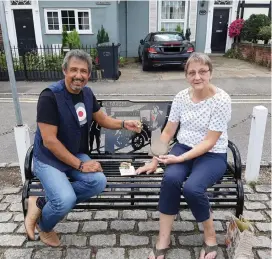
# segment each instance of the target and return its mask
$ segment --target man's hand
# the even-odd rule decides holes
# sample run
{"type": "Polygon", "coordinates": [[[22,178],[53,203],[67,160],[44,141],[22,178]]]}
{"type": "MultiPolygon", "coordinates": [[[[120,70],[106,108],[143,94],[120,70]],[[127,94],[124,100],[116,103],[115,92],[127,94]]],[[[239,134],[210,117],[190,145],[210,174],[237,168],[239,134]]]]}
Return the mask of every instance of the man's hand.
{"type": "Polygon", "coordinates": [[[100,163],[98,162],[93,160],[89,160],[89,161],[83,163],[82,173],[83,171],[83,173],[96,172],[103,172],[103,170],[100,163]]]}
{"type": "Polygon", "coordinates": [[[124,123],[124,127],[125,129],[139,133],[141,132],[142,128],[142,123],[140,121],[134,120],[125,120],[124,123]]]}
{"type": "Polygon", "coordinates": [[[146,174],[149,174],[155,172],[157,168],[157,163],[152,161],[152,162],[149,163],[144,165],[145,166],[140,167],[136,170],[136,174],[140,174],[146,172],[146,174]]]}
{"type": "Polygon", "coordinates": [[[181,161],[179,156],[171,155],[162,155],[158,157],[155,157],[156,160],[162,163],[167,164],[180,163],[181,161]]]}

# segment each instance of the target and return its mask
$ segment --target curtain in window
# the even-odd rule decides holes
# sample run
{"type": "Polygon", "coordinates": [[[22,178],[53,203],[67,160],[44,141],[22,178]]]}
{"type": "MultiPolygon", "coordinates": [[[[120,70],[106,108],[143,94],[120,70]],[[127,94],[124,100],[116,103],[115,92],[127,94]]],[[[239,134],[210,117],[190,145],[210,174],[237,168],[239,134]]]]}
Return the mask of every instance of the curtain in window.
{"type": "Polygon", "coordinates": [[[161,12],[161,19],[184,19],[185,15],[185,1],[162,1],[161,12]]]}

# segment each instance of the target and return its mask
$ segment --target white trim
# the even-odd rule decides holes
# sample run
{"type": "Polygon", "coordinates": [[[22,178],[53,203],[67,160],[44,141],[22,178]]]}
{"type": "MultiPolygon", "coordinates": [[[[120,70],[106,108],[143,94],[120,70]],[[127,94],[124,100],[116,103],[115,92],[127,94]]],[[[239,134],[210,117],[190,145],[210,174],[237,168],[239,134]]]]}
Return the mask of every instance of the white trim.
{"type": "MultiPolygon", "coordinates": [[[[46,8],[45,7],[44,12],[45,30],[46,34],[61,34],[62,32],[62,24],[61,11],[73,11],[75,12],[75,16],[76,28],[75,28],[79,34],[93,34],[92,29],[91,14],[91,10],[87,8],[80,8],[76,9],[70,8],[46,8]],[[50,12],[58,12],[59,30],[49,30],[48,27],[48,20],[47,13],[50,12]],[[89,16],[89,30],[79,30],[78,16],[78,12],[88,12],[89,16]]],[[[68,33],[71,31],[67,31],[68,33]]]]}
{"type": "Polygon", "coordinates": [[[157,1],[149,1],[149,33],[152,32],[153,32],[157,31],[158,25],[158,6],[157,1]]]}
{"type": "Polygon", "coordinates": [[[9,27],[10,25],[8,32],[10,43],[12,48],[18,48],[18,43],[15,23],[14,14],[13,10],[26,10],[24,9],[32,10],[32,12],[34,28],[35,37],[37,46],[43,45],[42,34],[41,29],[40,16],[39,9],[38,0],[32,0],[30,5],[11,5],[10,1],[4,1],[5,10],[6,16],[6,20],[9,27]]]}
{"type": "Polygon", "coordinates": [[[42,32],[41,28],[41,24],[39,8],[38,0],[32,0],[33,4],[32,15],[33,15],[34,29],[35,37],[36,41],[36,45],[38,46],[39,49],[42,45],[43,46],[42,32]]]}
{"type": "MultiPolygon", "coordinates": [[[[185,34],[186,30],[188,25],[187,26],[188,20],[188,9],[189,3],[188,5],[188,0],[182,0],[182,2],[185,2],[185,10],[184,19],[161,19],[161,11],[162,1],[164,0],[158,0],[158,31],[162,30],[161,29],[161,24],[162,22],[175,23],[184,23],[183,33],[185,34]]],[[[175,1],[177,0],[173,0],[175,1]]]]}
{"type": "Polygon", "coordinates": [[[212,31],[213,21],[214,5],[214,1],[212,0],[213,1],[208,1],[208,7],[207,28],[206,35],[205,48],[204,53],[211,53],[211,43],[212,31]]]}

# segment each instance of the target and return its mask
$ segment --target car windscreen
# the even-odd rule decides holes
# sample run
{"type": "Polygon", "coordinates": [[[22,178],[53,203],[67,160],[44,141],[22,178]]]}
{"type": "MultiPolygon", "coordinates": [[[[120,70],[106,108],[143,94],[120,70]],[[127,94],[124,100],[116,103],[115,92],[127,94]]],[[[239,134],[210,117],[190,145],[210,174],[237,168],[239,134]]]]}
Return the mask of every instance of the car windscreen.
{"type": "Polygon", "coordinates": [[[170,33],[172,34],[168,33],[170,34],[166,33],[168,34],[156,34],[153,36],[153,40],[154,42],[169,41],[180,41],[184,40],[184,38],[182,34],[178,33],[174,34],[176,33],[170,33]]]}

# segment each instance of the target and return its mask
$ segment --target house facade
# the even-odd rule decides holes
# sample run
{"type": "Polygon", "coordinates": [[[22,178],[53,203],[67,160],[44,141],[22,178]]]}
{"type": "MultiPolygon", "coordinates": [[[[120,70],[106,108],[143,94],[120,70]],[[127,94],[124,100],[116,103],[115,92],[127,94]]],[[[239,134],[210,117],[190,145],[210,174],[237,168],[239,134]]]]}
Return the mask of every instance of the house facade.
{"type": "MultiPolygon", "coordinates": [[[[81,43],[88,46],[97,44],[97,34],[102,25],[109,34],[110,42],[121,43],[120,49],[120,55],[130,57],[136,57],[140,40],[144,38],[150,32],[165,30],[175,30],[178,24],[184,32],[189,28],[191,32],[190,40],[195,44],[196,50],[207,53],[218,52],[224,52],[231,47],[232,39],[227,36],[227,26],[236,18],[238,1],[212,0],[208,1],[184,0],[167,1],[162,0],[138,1],[139,0],[117,1],[69,1],[23,0],[11,0],[9,1],[4,1],[9,38],[12,47],[37,46],[61,46],[62,40],[62,29],[64,25],[68,32],[76,29],[80,36],[81,43]]],[[[249,16],[251,11],[247,11],[244,16],[249,16]]],[[[264,10],[257,10],[262,13],[268,10],[264,10]]]]}

